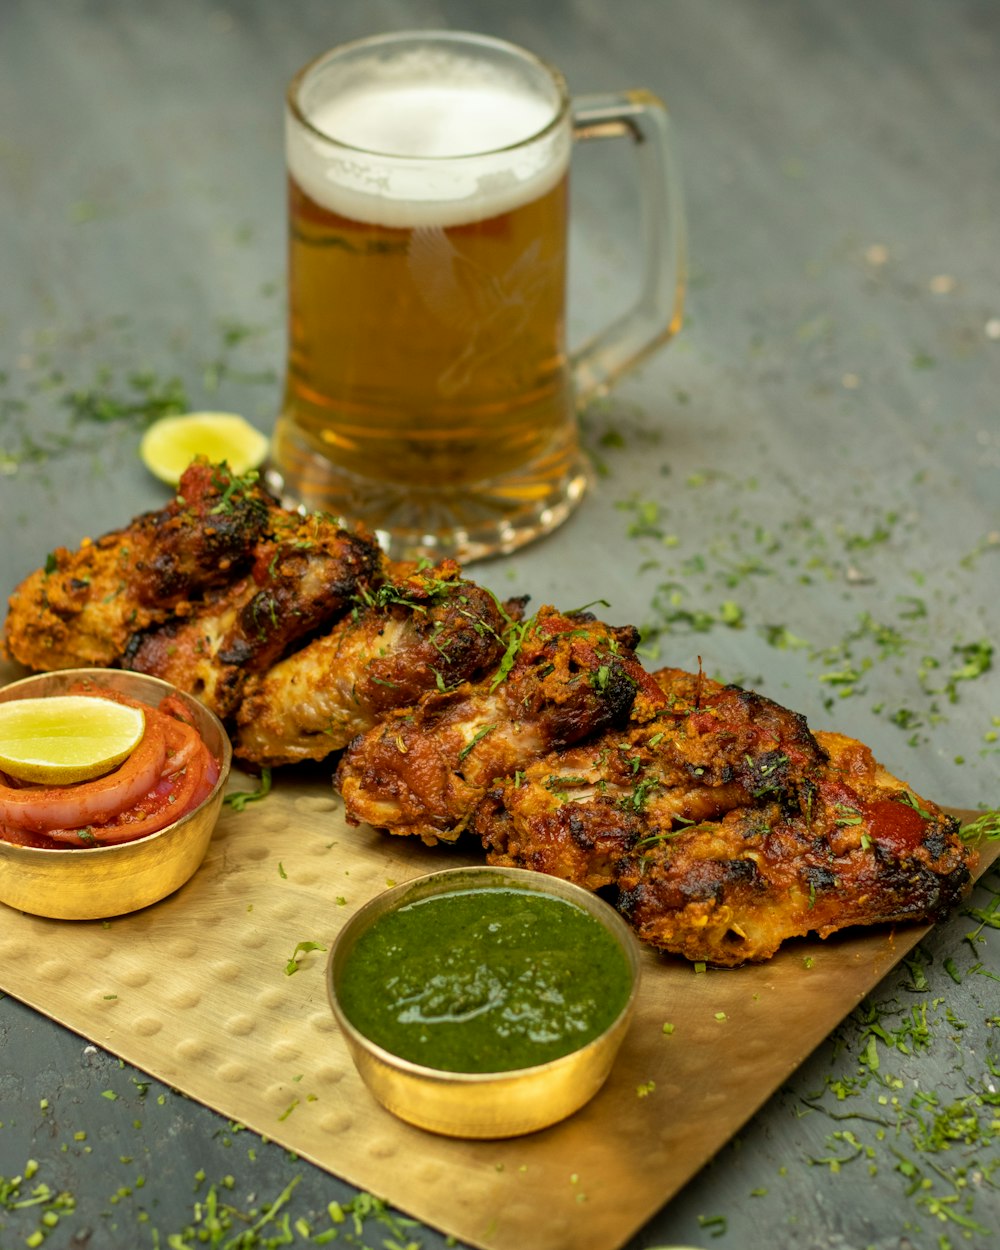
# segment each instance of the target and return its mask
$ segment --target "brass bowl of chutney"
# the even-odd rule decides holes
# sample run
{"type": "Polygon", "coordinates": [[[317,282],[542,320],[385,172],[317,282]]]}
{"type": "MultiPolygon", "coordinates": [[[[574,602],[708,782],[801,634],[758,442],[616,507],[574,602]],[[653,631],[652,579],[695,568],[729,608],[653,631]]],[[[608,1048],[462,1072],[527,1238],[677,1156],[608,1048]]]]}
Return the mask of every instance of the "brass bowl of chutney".
{"type": "Polygon", "coordinates": [[[570,882],[525,870],[483,866],[442,870],[389,889],[366,904],[348,922],[333,945],[326,971],[330,1004],[361,1077],[375,1098],[400,1119],[440,1135],[482,1139],[513,1137],[543,1129],[570,1116],[594,1096],[607,1078],[634,1013],[640,970],[637,940],[620,916],[602,900],[570,882]]]}

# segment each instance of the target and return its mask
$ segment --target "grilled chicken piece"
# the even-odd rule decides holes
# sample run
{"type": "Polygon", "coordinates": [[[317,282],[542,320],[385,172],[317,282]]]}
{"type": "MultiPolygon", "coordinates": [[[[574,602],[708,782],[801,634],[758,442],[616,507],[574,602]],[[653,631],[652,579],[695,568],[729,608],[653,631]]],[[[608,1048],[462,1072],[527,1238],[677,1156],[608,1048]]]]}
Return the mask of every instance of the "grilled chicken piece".
{"type": "Polygon", "coordinates": [[[492,781],[511,774],[552,749],[567,746],[611,726],[624,724],[633,708],[636,719],[645,719],[664,703],[664,695],[634,657],[637,632],[630,627],[615,629],[582,614],[563,615],[548,606],[526,622],[508,627],[504,660],[492,676],[448,692],[427,693],[414,707],[395,710],[350,745],[341,760],[335,783],[344,799],[347,817],[353,823],[367,822],[396,834],[415,834],[429,844],[456,839],[492,781]]]}
{"type": "Polygon", "coordinates": [[[392,709],[414,704],[429,690],[446,691],[496,668],[505,652],[504,631],[520,619],[523,600],[501,606],[493,595],[462,577],[458,564],[449,560],[434,568],[398,567],[389,581],[362,596],[364,605],[294,654],[248,681],[237,716],[236,754],[262,766],[321,759],[344,746],[392,709]]]}
{"type": "Polygon", "coordinates": [[[849,926],[937,920],[960,901],[971,881],[978,855],[959,838],[957,821],[880,768],[864,745],[839,734],[816,734],[830,761],[814,775],[811,803],[802,811],[787,814],[777,802],[733,810],[717,822],[686,827],[672,836],[639,844],[617,873],[618,907],[643,941],[691,959],[731,966],[770,958],[784,941],[814,933],[824,937],[849,926]]]}
{"type": "Polygon", "coordinates": [[[130,526],[85,543],[76,552],[57,547],[46,564],[23,581],[12,594],[5,627],[5,646],[12,658],[35,670],[117,665],[133,633],[190,610],[190,601],[212,588],[228,584],[251,564],[257,542],[266,530],[277,504],[254,481],[232,477],[225,468],[196,460],[183,475],[176,497],[161,510],[137,517],[130,526]]]}
{"type": "Polygon", "coordinates": [[[175,617],[161,624],[131,637],[120,660],[121,667],[161,678],[194,695],[223,719],[228,716],[237,704],[245,676],[237,666],[224,664],[220,658],[227,638],[235,627],[241,611],[254,595],[257,586],[249,575],[239,578],[233,585],[209,591],[190,615],[175,617]]]}
{"type": "Polygon", "coordinates": [[[209,596],[191,615],[174,619],[131,638],[121,662],[123,667],[162,678],[195,695],[221,717],[231,716],[240,704],[249,675],[269,669],[301,639],[340,618],[382,579],[383,556],[374,539],[343,529],[333,518],[317,513],[306,516],[276,512],[268,535],[257,543],[251,570],[220,594],[209,596]]]}
{"type": "Polygon", "coordinates": [[[663,669],[652,675],[666,700],[654,718],[533,761],[517,777],[500,779],[477,810],[471,826],[488,851],[490,863],[532,868],[597,889],[616,881],[616,863],[639,839],[697,821],[710,820],[767,795],[780,796],[785,805],[798,805],[796,789],[825,758],[802,717],[757,694],[673,669],[663,669]]]}
{"type": "Polygon", "coordinates": [[[493,864],[521,866],[563,877],[592,890],[607,888],[642,939],[663,950],[722,965],[767,959],[785,939],[815,931],[825,936],[844,926],[934,916],[954,904],[969,881],[975,857],[958,838],[956,823],[878,766],[863,745],[835,734],[810,734],[803,718],[755,694],[670,670],[656,674],[670,705],[656,720],[549,756],[492,788],[470,822],[493,864]]]}

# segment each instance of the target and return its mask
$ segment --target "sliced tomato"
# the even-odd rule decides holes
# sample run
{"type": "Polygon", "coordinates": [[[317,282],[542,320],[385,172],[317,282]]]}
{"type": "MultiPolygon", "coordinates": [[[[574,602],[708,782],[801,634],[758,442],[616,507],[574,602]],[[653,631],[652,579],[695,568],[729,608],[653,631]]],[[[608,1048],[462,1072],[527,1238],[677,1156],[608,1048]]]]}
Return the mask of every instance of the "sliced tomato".
{"type": "MultiPolygon", "coordinates": [[[[0,777],[0,838],[14,844],[44,848],[81,847],[122,843],[150,835],[191,811],[210,793],[219,776],[219,765],[193,725],[181,700],[169,694],[157,710],[141,704],[146,715],[146,731],[132,755],[119,768],[94,781],[58,787],[3,784],[0,777]]],[[[133,701],[118,695],[121,702],[133,701]]]]}
{"type": "Polygon", "coordinates": [[[79,827],[95,822],[109,820],[133,805],[150,789],[162,772],[166,758],[167,742],[159,717],[147,716],[146,729],[139,744],[123,764],[109,773],[92,781],[52,787],[0,785],[0,821],[38,832],[73,825],[79,827]]]}
{"type": "Polygon", "coordinates": [[[60,849],[60,844],[44,834],[22,829],[12,825],[0,823],[0,840],[16,845],[42,849],[60,849]]]}
{"type": "Polygon", "coordinates": [[[46,832],[58,844],[82,847],[86,846],[119,844],[147,836],[178,820],[196,807],[212,789],[219,774],[218,764],[196,731],[184,722],[171,720],[168,729],[167,763],[163,774],[147,794],[131,808],[119,814],[116,820],[83,828],[51,829],[46,832]]]}

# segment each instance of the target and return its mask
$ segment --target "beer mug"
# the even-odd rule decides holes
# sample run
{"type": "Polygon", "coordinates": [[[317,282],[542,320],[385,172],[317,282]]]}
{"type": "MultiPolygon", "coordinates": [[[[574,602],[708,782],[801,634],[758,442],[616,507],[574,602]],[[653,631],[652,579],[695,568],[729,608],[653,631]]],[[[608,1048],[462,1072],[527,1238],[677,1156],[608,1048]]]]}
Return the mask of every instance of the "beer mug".
{"type": "Polygon", "coordinates": [[[529,52],[484,35],[436,31],[385,34],[338,47],[301,69],[287,94],[286,130],[289,200],[289,341],[285,395],[274,433],[267,480],[286,504],[324,510],[367,525],[393,558],[450,557],[469,560],[515,549],[559,525],[583,496],[589,472],[578,438],[576,412],[680,327],[684,285],[683,218],[665,107],[647,91],[570,99],[562,75],[529,52]],[[638,158],[645,254],[641,291],[633,308],[572,354],[565,338],[569,166],[573,140],[615,135],[632,137],[638,158]]]}

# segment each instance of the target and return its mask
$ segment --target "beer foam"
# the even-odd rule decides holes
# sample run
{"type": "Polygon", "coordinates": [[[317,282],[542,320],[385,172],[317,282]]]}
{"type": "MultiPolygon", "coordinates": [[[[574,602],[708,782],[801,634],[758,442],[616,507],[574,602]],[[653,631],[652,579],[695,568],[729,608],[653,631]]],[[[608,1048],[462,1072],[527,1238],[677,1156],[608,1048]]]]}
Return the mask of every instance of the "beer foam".
{"type": "Polygon", "coordinates": [[[358,90],[318,107],[312,119],[317,129],[341,143],[390,156],[426,158],[477,156],[520,143],[541,132],[552,119],[552,108],[545,100],[511,92],[496,84],[466,85],[428,83],[424,84],[401,84],[390,91],[358,90]]]}
{"type": "Polygon", "coordinates": [[[311,131],[289,114],[286,131],[289,172],[307,195],[326,209],[356,220],[394,227],[449,226],[485,219],[514,209],[547,193],[565,173],[569,157],[570,138],[568,124],[545,131],[557,114],[553,101],[504,75],[486,72],[475,62],[448,61],[449,81],[443,81],[439,66],[428,64],[403,76],[396,67],[374,66],[330,100],[318,102],[307,109],[311,131]]]}

